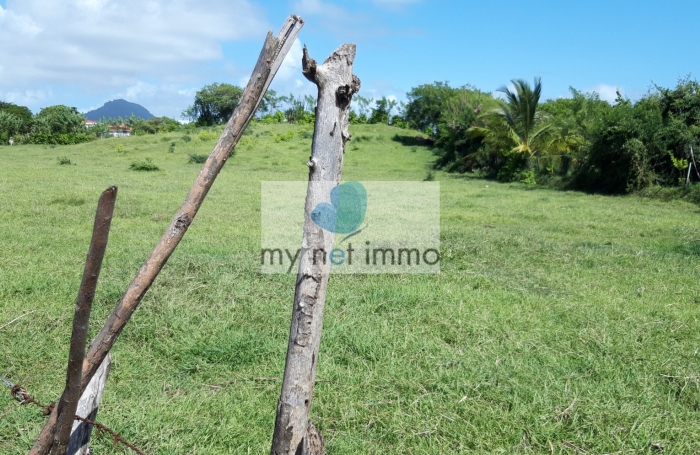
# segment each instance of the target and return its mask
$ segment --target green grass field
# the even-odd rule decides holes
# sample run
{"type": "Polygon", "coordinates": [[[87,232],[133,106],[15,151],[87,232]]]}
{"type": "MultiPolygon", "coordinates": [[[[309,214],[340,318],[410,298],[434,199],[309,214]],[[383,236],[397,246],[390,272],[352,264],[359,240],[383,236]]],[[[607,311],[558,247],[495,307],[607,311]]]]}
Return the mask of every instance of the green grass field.
{"type": "MultiPolygon", "coordinates": [[[[700,209],[688,203],[585,195],[436,172],[441,185],[441,275],[333,275],[330,283],[312,417],[324,435],[328,454],[530,454],[694,454],[700,452],[700,209]]],[[[122,334],[113,351],[113,365],[98,419],[149,454],[268,454],[280,385],[283,371],[294,287],[294,275],[265,275],[259,271],[261,180],[306,180],[311,141],[294,126],[255,125],[224,168],[191,228],[122,334]],[[273,140],[289,131],[295,132],[289,140],[273,140]]],[[[96,333],[167,226],[201,168],[188,155],[208,154],[214,143],[213,135],[177,132],[166,135],[103,140],[77,146],[0,146],[0,376],[24,386],[41,402],[57,400],[63,388],[73,310],[99,193],[112,184],[120,187],[112,230],[91,319],[91,337],[96,333]],[[161,168],[156,173],[130,170],[133,162],[148,162],[161,168]]],[[[433,156],[427,148],[391,140],[395,134],[412,135],[409,131],[373,125],[355,127],[345,158],[344,180],[424,180],[433,156]]],[[[2,386],[0,398],[0,454],[25,454],[45,421],[37,407],[20,406],[2,386]]],[[[94,437],[95,454],[131,453],[104,435],[94,437]]]]}

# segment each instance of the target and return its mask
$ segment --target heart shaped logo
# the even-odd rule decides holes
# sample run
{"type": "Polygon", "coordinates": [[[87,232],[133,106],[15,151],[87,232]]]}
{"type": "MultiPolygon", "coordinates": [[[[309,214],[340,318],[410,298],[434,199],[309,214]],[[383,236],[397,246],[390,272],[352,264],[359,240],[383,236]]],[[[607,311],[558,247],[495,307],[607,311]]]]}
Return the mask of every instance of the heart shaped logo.
{"type": "Polygon", "coordinates": [[[358,182],[354,181],[344,183],[335,187],[331,190],[330,197],[331,203],[319,203],[314,209],[311,214],[311,219],[320,227],[329,232],[344,234],[355,232],[359,228],[365,217],[367,205],[367,195],[364,186],[358,182]]]}

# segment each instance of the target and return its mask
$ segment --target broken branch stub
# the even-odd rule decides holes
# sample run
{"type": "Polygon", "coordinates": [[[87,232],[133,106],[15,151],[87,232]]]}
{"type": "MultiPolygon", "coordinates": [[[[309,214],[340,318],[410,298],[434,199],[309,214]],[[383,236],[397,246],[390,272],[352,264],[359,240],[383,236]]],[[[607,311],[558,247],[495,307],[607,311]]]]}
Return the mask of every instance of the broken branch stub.
{"type": "MultiPolygon", "coordinates": [[[[217,176],[255,113],[266,91],[304,23],[300,17],[293,15],[286,20],[277,38],[268,33],[254,70],[237,106],[212,152],[204,165],[190,191],[157,245],[137,274],[87,352],[82,369],[81,394],[116,341],[125,326],[157,276],[185,234],[217,176]]],[[[28,455],[46,455],[45,447],[55,431],[56,417],[54,412],[45,425],[28,455]]]]}
{"type": "Polygon", "coordinates": [[[282,388],[278,404],[271,451],[271,455],[319,455],[323,453],[320,435],[308,421],[312,400],[321,335],[323,314],[331,264],[326,258],[333,248],[334,234],[319,227],[311,218],[311,213],[318,204],[327,201],[331,190],[340,183],[345,144],[350,138],[348,131],[350,102],[354,93],[360,90],[360,80],[351,72],[356,49],[354,44],[343,44],[320,67],[309,55],[305,47],[303,57],[303,74],[318,87],[318,98],[311,158],[307,164],[309,168],[309,180],[305,205],[305,217],[303,231],[302,252],[323,251],[323,261],[314,254],[302,254],[297,277],[287,355],[282,388]]]}

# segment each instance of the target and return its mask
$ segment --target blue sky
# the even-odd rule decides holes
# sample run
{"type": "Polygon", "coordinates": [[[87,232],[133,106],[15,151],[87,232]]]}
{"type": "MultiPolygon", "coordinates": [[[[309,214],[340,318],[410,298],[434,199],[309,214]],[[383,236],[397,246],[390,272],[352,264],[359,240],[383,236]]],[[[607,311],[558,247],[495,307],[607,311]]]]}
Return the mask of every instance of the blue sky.
{"type": "Polygon", "coordinates": [[[634,100],[645,94],[653,83],[668,87],[685,75],[700,76],[700,40],[694,23],[700,15],[700,2],[684,1],[528,1],[495,0],[485,1],[364,0],[352,1],[298,0],[259,1],[241,0],[0,0],[0,99],[28,106],[35,111],[52,104],[65,104],[87,110],[101,106],[107,100],[122,98],[142,104],[156,115],[178,116],[192,101],[196,89],[213,82],[244,84],[255,62],[267,30],[277,31],[288,14],[297,13],[307,21],[296,44],[272,87],[280,93],[313,94],[315,89],[300,74],[301,45],[306,43],[313,58],[322,60],[344,41],[357,43],[355,71],[362,81],[361,95],[368,97],[392,96],[402,100],[412,87],[438,80],[457,85],[470,84],[489,93],[517,78],[542,77],[544,98],[567,96],[569,85],[581,91],[598,91],[603,99],[614,99],[616,89],[634,100]]]}

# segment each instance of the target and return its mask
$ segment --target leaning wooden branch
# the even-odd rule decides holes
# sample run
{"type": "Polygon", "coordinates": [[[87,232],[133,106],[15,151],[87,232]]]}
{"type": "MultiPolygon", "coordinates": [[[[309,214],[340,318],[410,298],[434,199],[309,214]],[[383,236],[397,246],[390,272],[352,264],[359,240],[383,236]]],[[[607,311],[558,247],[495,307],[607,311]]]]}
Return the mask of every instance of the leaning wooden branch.
{"type": "Polygon", "coordinates": [[[305,206],[305,218],[303,232],[302,251],[315,253],[301,255],[296,287],[284,377],[278,405],[271,451],[272,455],[319,455],[324,453],[321,435],[308,420],[312,399],[321,334],[323,314],[331,264],[325,258],[333,249],[334,235],[315,224],[311,218],[312,211],[319,203],[327,202],[331,189],[339,184],[346,141],[350,139],[348,131],[348,117],[351,98],[360,88],[360,80],[351,72],[356,50],[354,43],[340,46],[320,67],[309,55],[305,47],[302,63],[304,75],[318,86],[318,100],[311,157],[309,161],[309,181],[305,206]],[[323,250],[324,260],[315,261],[316,252],[323,250]]]}
{"type": "Polygon", "coordinates": [[[111,187],[103,192],[99,200],[95,218],[91,242],[89,248],[79,292],[76,301],[69,355],[65,390],[54,412],[57,416],[57,427],[50,450],[50,455],[64,455],[68,447],[72,428],[81,393],[82,364],[84,360],[90,314],[103,259],[107,245],[117,192],[117,187],[111,187]]]}
{"type": "MultiPolygon", "coordinates": [[[[149,257],[143,265],[96,338],[87,354],[83,364],[81,390],[84,390],[159,273],[186,232],[216,178],[256,111],[266,91],[304,23],[302,19],[296,16],[289,16],[277,38],[269,32],[251,77],[238,104],[218,141],[182,205],[176,213],[170,225],[149,257]]],[[[52,414],[29,453],[31,455],[45,455],[46,451],[40,450],[52,436],[55,429],[56,419],[52,414]]]]}

